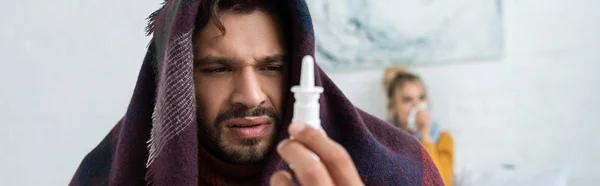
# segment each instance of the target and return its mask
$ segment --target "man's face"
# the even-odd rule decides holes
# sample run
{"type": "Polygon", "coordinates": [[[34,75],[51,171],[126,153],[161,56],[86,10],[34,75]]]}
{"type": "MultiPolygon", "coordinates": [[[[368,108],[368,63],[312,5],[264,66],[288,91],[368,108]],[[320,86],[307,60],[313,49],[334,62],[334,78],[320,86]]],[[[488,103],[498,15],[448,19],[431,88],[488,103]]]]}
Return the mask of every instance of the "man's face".
{"type": "Polygon", "coordinates": [[[194,35],[195,81],[196,97],[198,108],[199,135],[201,143],[219,158],[232,163],[250,163],[257,162],[263,159],[272,147],[275,141],[281,118],[284,90],[287,85],[284,58],[284,44],[279,24],[268,14],[258,9],[250,14],[239,14],[228,11],[221,13],[220,19],[226,30],[225,36],[211,21],[194,35]]]}

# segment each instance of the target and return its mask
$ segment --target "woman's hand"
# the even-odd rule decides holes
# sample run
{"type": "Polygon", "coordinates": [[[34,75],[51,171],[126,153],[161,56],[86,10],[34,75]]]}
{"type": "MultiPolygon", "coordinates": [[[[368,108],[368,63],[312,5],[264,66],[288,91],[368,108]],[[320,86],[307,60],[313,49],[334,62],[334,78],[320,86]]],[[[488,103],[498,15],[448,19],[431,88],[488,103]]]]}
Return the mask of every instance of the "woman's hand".
{"type": "Polygon", "coordinates": [[[432,122],[431,117],[428,110],[421,110],[417,112],[416,119],[416,123],[417,131],[420,134],[422,142],[432,142],[431,133],[431,128],[432,122]]]}
{"type": "MultiPolygon", "coordinates": [[[[296,177],[302,185],[311,186],[331,186],[335,185],[344,186],[359,186],[364,185],[350,156],[343,146],[332,140],[321,130],[317,130],[303,123],[298,122],[290,124],[289,131],[294,140],[283,140],[277,147],[277,151],[284,161],[285,161],[291,166],[296,177]],[[311,152],[314,152],[320,159],[315,158],[311,152]]],[[[271,176],[270,184],[278,186],[293,186],[292,176],[289,172],[281,170],[271,176]]]]}

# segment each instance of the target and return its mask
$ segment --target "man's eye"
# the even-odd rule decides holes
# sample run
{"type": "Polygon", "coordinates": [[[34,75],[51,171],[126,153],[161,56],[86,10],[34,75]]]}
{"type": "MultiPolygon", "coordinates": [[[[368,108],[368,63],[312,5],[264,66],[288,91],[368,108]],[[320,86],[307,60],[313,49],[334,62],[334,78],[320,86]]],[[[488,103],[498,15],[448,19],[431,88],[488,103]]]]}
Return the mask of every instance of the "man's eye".
{"type": "Polygon", "coordinates": [[[204,72],[211,73],[221,73],[226,72],[231,70],[225,67],[221,67],[219,68],[209,68],[201,70],[204,72]]]}
{"type": "Polygon", "coordinates": [[[280,66],[265,66],[267,67],[263,67],[262,70],[271,71],[281,71],[282,69],[282,67],[280,66]]]}

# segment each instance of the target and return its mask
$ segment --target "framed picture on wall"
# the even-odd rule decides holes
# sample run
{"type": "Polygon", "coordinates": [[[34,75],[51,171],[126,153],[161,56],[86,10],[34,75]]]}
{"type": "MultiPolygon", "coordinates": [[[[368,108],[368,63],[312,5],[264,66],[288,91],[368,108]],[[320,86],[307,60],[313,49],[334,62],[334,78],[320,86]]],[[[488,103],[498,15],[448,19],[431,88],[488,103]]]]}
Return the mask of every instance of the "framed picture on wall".
{"type": "Polygon", "coordinates": [[[317,61],[321,67],[328,71],[348,70],[399,64],[448,63],[462,61],[501,57],[503,52],[503,45],[501,0],[343,0],[307,0],[314,26],[316,41],[316,55],[317,61]]]}

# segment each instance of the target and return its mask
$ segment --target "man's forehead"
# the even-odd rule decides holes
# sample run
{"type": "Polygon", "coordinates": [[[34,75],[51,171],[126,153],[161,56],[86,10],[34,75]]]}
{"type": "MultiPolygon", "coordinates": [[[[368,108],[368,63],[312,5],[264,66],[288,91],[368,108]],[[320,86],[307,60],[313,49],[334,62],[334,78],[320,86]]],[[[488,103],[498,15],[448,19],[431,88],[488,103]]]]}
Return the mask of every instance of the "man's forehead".
{"type": "Polygon", "coordinates": [[[194,59],[196,64],[216,63],[232,65],[238,63],[254,63],[281,62],[285,57],[285,44],[278,24],[267,14],[257,10],[249,14],[237,14],[229,12],[222,13],[221,20],[227,31],[223,34],[212,21],[194,35],[194,59]]]}
{"type": "Polygon", "coordinates": [[[202,27],[196,31],[196,36],[201,36],[203,40],[207,40],[218,39],[225,36],[232,32],[239,32],[244,33],[250,29],[255,30],[261,30],[265,32],[281,32],[282,28],[276,18],[260,9],[255,9],[257,10],[247,13],[238,13],[231,11],[227,11],[221,12],[219,18],[216,20],[212,18],[202,27]],[[224,30],[219,30],[219,22],[224,30]]]}

